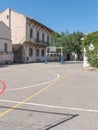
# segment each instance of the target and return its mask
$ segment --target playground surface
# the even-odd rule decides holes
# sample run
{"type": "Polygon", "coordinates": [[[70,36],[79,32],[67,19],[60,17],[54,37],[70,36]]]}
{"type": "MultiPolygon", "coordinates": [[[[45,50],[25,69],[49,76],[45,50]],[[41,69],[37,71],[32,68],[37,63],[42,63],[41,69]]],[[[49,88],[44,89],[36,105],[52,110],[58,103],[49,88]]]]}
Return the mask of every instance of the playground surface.
{"type": "Polygon", "coordinates": [[[0,98],[0,130],[98,130],[98,71],[90,71],[84,70],[81,63],[64,63],[66,64],[54,63],[47,63],[49,64],[39,63],[24,64],[10,65],[0,66],[0,79],[4,84],[0,83],[0,89],[5,85],[3,93],[1,93],[0,98]]]}

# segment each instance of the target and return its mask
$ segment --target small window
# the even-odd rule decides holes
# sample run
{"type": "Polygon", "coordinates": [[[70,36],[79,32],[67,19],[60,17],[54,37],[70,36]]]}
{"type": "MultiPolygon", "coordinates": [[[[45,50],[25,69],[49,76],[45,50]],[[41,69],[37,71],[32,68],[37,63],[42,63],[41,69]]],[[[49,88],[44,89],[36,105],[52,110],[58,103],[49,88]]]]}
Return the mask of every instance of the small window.
{"type": "Polygon", "coordinates": [[[39,31],[37,31],[37,42],[39,42],[39,31]]]}
{"type": "Polygon", "coordinates": [[[36,57],[39,57],[39,49],[36,49],[36,57]]]}
{"type": "Polygon", "coordinates": [[[44,32],[42,35],[42,42],[44,42],[44,32]]]}
{"type": "Polygon", "coordinates": [[[45,53],[44,49],[43,51],[42,49],[42,57],[44,57],[45,53]]]}
{"type": "Polygon", "coordinates": [[[31,27],[30,32],[30,38],[32,38],[33,34],[33,29],[31,27]]]}
{"type": "Polygon", "coordinates": [[[9,19],[9,15],[7,15],[7,19],[9,19]]]}
{"type": "Polygon", "coordinates": [[[29,48],[29,56],[32,56],[33,54],[33,49],[31,48],[29,48]]]}
{"type": "Polygon", "coordinates": [[[49,45],[49,36],[47,36],[47,42],[49,45]]]}
{"type": "Polygon", "coordinates": [[[4,51],[7,52],[8,48],[7,43],[5,43],[4,46],[4,51]]]}

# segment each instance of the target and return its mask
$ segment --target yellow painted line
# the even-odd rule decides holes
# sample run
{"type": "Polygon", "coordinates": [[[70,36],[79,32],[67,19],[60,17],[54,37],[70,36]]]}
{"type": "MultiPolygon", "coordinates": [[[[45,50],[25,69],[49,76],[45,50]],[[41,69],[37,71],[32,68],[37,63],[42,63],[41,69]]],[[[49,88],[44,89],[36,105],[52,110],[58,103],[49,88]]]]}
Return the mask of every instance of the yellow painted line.
{"type": "Polygon", "coordinates": [[[11,107],[13,108],[9,108],[9,109],[5,111],[0,114],[0,117],[2,117],[10,112],[16,108],[20,106],[34,97],[45,91],[45,90],[54,85],[65,78],[65,76],[67,76],[71,74],[72,73],[67,73],[69,74],[66,74],[57,80],[50,84],[41,89],[34,94],[25,99],[19,103],[13,106],[11,107]]]}

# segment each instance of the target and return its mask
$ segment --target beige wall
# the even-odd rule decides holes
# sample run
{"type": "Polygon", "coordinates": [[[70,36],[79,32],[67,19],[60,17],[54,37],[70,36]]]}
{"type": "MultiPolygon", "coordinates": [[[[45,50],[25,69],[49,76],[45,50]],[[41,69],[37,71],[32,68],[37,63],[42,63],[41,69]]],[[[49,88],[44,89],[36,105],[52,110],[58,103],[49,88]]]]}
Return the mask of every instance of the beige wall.
{"type": "Polygon", "coordinates": [[[47,36],[49,36],[49,41],[51,44],[51,37],[52,37],[50,33],[49,35],[49,32],[45,29],[40,27],[40,25],[38,26],[39,25],[34,25],[32,21],[32,24],[28,25],[30,24],[27,24],[27,34],[26,32],[27,36],[27,41],[29,41],[37,38],[37,31],[39,31],[39,40],[42,41],[42,35],[44,32],[44,42],[47,42],[47,36]],[[32,38],[30,38],[30,30],[32,27],[33,33],[32,38]],[[40,30],[40,28],[41,28],[41,29],[40,30]]]}
{"type": "Polygon", "coordinates": [[[12,46],[11,41],[2,39],[0,39],[0,52],[4,52],[4,43],[8,43],[7,44],[8,47],[7,52],[12,52],[12,46]]]}
{"type": "Polygon", "coordinates": [[[0,24],[0,51],[4,51],[4,43],[7,43],[8,48],[8,52],[12,52],[12,48],[11,39],[11,33],[9,28],[1,21],[0,24]]]}
{"type": "Polygon", "coordinates": [[[25,40],[26,42],[26,17],[23,15],[13,11],[11,11],[11,30],[12,40],[12,44],[22,44],[25,40]]]}
{"type": "Polygon", "coordinates": [[[11,35],[10,30],[1,20],[0,23],[0,38],[9,39],[11,39],[11,35]]]}
{"type": "Polygon", "coordinates": [[[5,61],[9,61],[13,62],[13,57],[12,48],[11,35],[10,29],[5,25],[6,24],[1,21],[0,24],[0,63],[5,63],[5,61]],[[5,47],[4,49],[5,42],[7,45],[7,52],[5,52],[5,47]]]}
{"type": "Polygon", "coordinates": [[[26,39],[26,17],[23,15],[12,10],[8,8],[7,9],[0,13],[0,20],[4,22],[9,28],[10,26],[11,32],[11,36],[12,44],[22,44],[26,39]]]}
{"type": "Polygon", "coordinates": [[[3,21],[9,28],[10,26],[10,21],[9,23],[10,19],[10,9],[7,8],[7,9],[0,13],[0,21],[3,21]]]}
{"type": "Polygon", "coordinates": [[[45,54],[45,49],[43,48],[29,47],[27,48],[23,49],[26,51],[24,52],[28,52],[28,54],[26,53],[25,53],[26,57],[25,55],[24,59],[26,63],[26,58],[28,55],[29,59],[29,62],[44,61],[45,59],[45,55],[43,58],[42,55],[42,51],[43,49],[45,54]],[[34,49],[33,50],[33,55],[31,56],[29,56],[29,49],[30,48],[34,49]],[[37,58],[36,53],[36,49],[39,49],[39,56],[37,58]],[[27,50],[27,49],[28,49],[28,50],[27,50]]]}

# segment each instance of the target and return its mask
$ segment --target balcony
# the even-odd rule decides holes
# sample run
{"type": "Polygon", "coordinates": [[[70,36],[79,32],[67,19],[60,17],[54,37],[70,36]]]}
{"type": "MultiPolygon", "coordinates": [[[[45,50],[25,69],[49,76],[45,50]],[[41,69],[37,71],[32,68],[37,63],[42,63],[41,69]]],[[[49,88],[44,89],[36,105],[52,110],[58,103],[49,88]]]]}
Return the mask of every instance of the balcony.
{"type": "Polygon", "coordinates": [[[40,40],[34,38],[30,38],[30,42],[36,43],[37,44],[44,45],[48,46],[50,44],[48,42],[40,40]]]}

